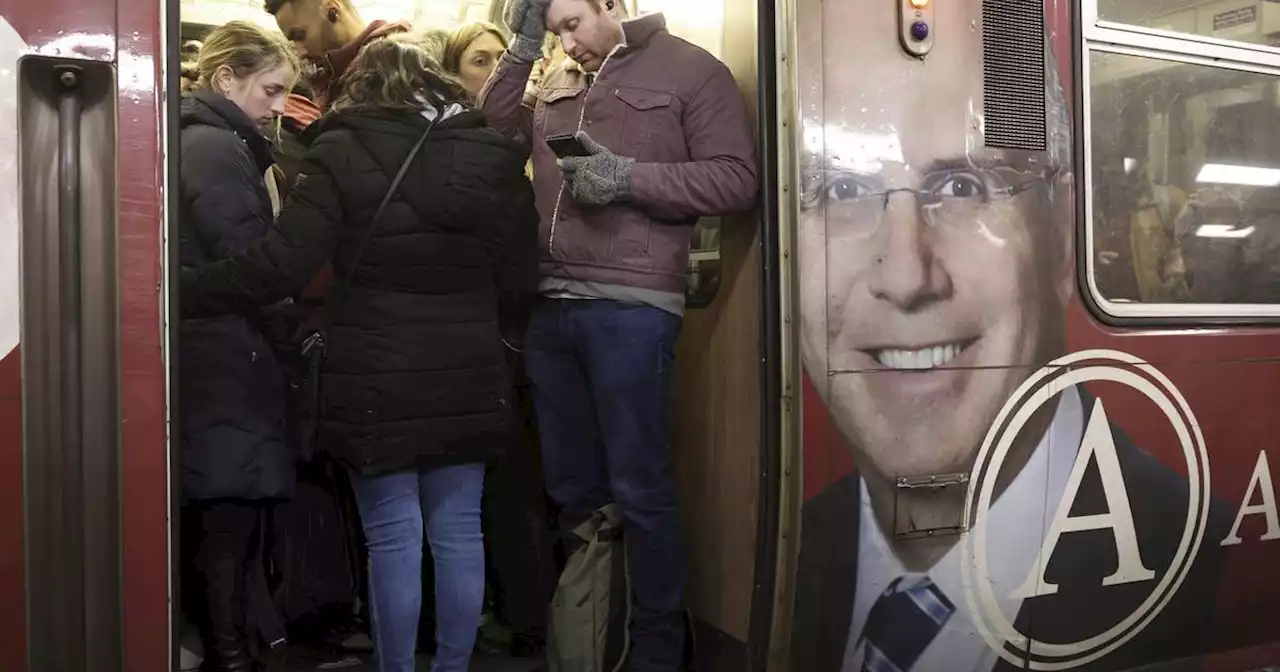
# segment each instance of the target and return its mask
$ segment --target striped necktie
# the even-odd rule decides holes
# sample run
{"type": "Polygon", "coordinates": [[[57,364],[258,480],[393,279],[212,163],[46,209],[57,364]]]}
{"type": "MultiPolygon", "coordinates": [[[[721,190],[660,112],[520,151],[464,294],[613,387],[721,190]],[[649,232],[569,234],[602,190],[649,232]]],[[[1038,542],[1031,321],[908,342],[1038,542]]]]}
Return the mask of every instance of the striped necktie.
{"type": "Polygon", "coordinates": [[[872,607],[860,638],[865,643],[862,672],[908,672],[940,631],[955,610],[954,605],[934,582],[925,576],[904,576],[894,580],[872,607]]]}

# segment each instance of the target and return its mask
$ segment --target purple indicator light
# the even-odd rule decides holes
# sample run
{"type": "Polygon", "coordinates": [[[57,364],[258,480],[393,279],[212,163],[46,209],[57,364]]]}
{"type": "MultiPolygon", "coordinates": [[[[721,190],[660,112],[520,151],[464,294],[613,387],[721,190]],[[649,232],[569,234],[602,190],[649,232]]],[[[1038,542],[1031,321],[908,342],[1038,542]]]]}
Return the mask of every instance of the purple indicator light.
{"type": "Polygon", "coordinates": [[[930,30],[929,25],[923,21],[915,21],[911,27],[911,36],[917,41],[922,41],[928,38],[930,30]]]}

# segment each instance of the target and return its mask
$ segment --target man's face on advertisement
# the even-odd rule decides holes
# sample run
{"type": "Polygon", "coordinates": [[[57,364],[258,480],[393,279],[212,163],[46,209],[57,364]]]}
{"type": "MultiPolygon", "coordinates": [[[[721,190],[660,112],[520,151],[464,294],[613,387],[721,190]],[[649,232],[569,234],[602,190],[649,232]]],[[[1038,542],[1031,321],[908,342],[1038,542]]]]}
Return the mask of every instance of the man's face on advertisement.
{"type": "Polygon", "coordinates": [[[1061,352],[1064,307],[1072,286],[1070,176],[1051,163],[1048,153],[987,149],[983,143],[981,2],[969,0],[936,4],[934,51],[923,61],[909,58],[899,45],[895,3],[825,3],[801,14],[800,87],[804,119],[803,188],[799,238],[803,354],[806,368],[843,434],[853,444],[861,467],[888,477],[967,471],[989,425],[1008,396],[1033,369],[1061,352]]]}

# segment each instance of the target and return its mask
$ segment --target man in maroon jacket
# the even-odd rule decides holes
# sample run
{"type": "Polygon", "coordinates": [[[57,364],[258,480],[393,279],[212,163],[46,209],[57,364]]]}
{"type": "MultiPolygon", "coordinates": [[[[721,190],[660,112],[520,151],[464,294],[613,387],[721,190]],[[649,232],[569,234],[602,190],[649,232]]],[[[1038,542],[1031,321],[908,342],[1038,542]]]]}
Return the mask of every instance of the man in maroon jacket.
{"type": "Polygon", "coordinates": [[[671,367],[685,303],[686,271],[692,227],[699,217],[749,210],[757,193],[754,140],[741,93],[729,69],[705,51],[668,33],[661,14],[621,22],[615,0],[510,0],[506,20],[516,37],[481,94],[481,104],[492,126],[531,145],[540,222],[542,292],[525,340],[527,373],[532,381],[549,493],[562,509],[561,529],[570,530],[611,500],[622,507],[635,603],[630,670],[672,672],[679,667],[683,645],[682,610],[686,571],[679,536],[668,438],[671,367]],[[548,29],[559,36],[570,61],[546,74],[526,99],[526,84],[548,29]],[[558,159],[546,141],[552,135],[576,135],[586,155],[558,159]]]}

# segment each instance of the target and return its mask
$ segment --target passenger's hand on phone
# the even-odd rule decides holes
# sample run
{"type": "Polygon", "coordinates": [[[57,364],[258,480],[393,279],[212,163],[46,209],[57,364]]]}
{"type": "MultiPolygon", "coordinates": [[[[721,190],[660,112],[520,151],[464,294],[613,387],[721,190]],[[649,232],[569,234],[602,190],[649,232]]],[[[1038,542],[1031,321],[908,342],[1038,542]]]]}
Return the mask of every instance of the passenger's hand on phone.
{"type": "Polygon", "coordinates": [[[585,131],[580,131],[574,136],[591,155],[587,157],[566,157],[559,160],[561,170],[569,186],[570,195],[576,202],[588,205],[603,206],[628,193],[631,187],[631,177],[635,159],[618,156],[592,139],[585,131]]]}
{"type": "Polygon", "coordinates": [[[542,47],[546,32],[545,13],[550,0],[507,0],[504,15],[504,19],[508,27],[515,37],[508,51],[516,58],[523,62],[533,62],[542,56],[542,47]]]}

